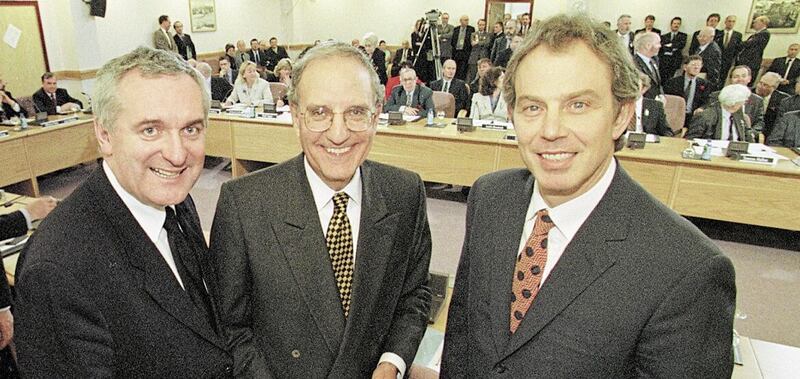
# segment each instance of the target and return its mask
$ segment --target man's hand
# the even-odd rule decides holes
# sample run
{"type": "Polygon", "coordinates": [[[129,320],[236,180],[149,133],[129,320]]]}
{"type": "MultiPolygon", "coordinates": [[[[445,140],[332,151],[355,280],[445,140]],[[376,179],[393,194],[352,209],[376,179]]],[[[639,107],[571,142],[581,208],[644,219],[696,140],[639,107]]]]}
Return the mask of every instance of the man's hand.
{"type": "Polygon", "coordinates": [[[693,116],[696,116],[700,114],[704,109],[702,107],[695,109],[693,112],[693,116]]]}
{"type": "Polygon", "coordinates": [[[405,114],[413,116],[417,115],[419,112],[419,110],[418,109],[413,107],[407,106],[406,108],[405,106],[404,112],[405,114]]]}
{"type": "Polygon", "coordinates": [[[54,198],[50,196],[47,196],[36,199],[25,207],[29,214],[33,220],[37,220],[42,219],[48,215],[56,206],[58,201],[54,198]]]}
{"type": "Polygon", "coordinates": [[[4,348],[10,343],[13,338],[13,316],[9,308],[5,310],[0,312],[0,349],[4,348]]]}
{"type": "Polygon", "coordinates": [[[69,111],[78,110],[81,108],[75,103],[69,102],[61,105],[61,109],[68,112],[69,111]]]}
{"type": "Polygon", "coordinates": [[[398,369],[392,364],[388,362],[381,362],[373,372],[372,379],[397,379],[398,369]]]}
{"type": "Polygon", "coordinates": [[[0,103],[4,103],[13,106],[13,102],[7,94],[2,90],[0,90],[0,103]]]}

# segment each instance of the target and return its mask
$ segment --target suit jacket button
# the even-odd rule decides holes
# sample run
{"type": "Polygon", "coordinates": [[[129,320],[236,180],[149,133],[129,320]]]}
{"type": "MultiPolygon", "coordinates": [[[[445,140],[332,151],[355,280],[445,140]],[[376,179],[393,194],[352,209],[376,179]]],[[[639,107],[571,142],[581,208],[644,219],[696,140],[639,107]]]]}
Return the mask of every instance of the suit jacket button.
{"type": "Polygon", "coordinates": [[[501,364],[497,364],[494,368],[494,371],[499,374],[501,374],[505,373],[507,369],[506,366],[505,366],[501,364]]]}
{"type": "Polygon", "coordinates": [[[295,349],[291,351],[291,356],[294,358],[299,358],[301,355],[300,351],[295,349]]]}

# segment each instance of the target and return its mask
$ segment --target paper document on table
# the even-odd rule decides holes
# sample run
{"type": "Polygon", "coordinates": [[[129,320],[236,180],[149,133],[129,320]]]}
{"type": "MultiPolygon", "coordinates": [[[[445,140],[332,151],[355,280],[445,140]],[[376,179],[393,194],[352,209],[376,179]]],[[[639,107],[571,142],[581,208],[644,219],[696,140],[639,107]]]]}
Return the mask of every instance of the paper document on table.
{"type": "Polygon", "coordinates": [[[483,128],[487,129],[500,130],[514,130],[512,122],[507,122],[492,120],[473,120],[473,125],[483,128]]]}
{"type": "MultiPolygon", "coordinates": [[[[703,147],[710,141],[712,147],[711,156],[724,156],[724,149],[728,149],[729,141],[725,140],[709,140],[696,138],[692,141],[700,146],[694,146],[695,152],[702,154],[703,147]]],[[[748,143],[748,154],[755,156],[779,159],[788,159],[788,158],[777,153],[775,149],[761,143],[748,143]]]]}
{"type": "Polygon", "coordinates": [[[276,110],[278,112],[290,112],[290,106],[288,105],[283,105],[285,106],[277,107],[276,110]]]}
{"type": "Polygon", "coordinates": [[[290,112],[285,112],[278,114],[278,115],[274,120],[279,123],[288,124],[292,124],[292,117],[290,112]]]}
{"type": "MultiPolygon", "coordinates": [[[[409,122],[413,122],[418,120],[422,117],[418,115],[411,115],[403,114],[403,117],[404,121],[409,122]]],[[[388,113],[381,113],[379,116],[379,120],[388,120],[388,113]]]]}

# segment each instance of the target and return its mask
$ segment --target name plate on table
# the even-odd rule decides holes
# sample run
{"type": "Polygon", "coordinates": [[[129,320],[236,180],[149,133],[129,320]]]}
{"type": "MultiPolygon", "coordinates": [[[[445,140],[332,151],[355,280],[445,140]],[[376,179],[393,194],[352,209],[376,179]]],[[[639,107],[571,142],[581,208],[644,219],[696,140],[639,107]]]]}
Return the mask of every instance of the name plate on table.
{"type": "Polygon", "coordinates": [[[266,103],[264,104],[263,105],[263,111],[264,113],[268,113],[277,114],[277,109],[275,104],[270,104],[266,103]]]}
{"type": "Polygon", "coordinates": [[[509,129],[508,125],[502,124],[496,124],[493,122],[485,124],[481,127],[485,129],[498,130],[507,130],[509,129]]]}
{"type": "Polygon", "coordinates": [[[777,163],[777,159],[773,157],[767,157],[748,154],[739,154],[739,158],[738,161],[748,163],[752,163],[768,165],[774,165],[777,163]]]}
{"type": "Polygon", "coordinates": [[[214,108],[210,108],[209,110],[209,114],[213,114],[218,115],[222,113],[222,110],[220,109],[214,108]]]}
{"type": "Polygon", "coordinates": [[[0,131],[0,137],[5,137],[9,135],[10,134],[6,131],[0,131]]]}
{"type": "Polygon", "coordinates": [[[41,123],[41,127],[46,127],[64,124],[78,119],[78,116],[70,116],[61,119],[50,121],[45,122],[41,123]]]}
{"type": "Polygon", "coordinates": [[[735,159],[741,155],[748,153],[749,143],[740,141],[731,141],[727,147],[726,156],[731,157],[735,159]]]}
{"type": "Polygon", "coordinates": [[[276,113],[266,113],[260,112],[256,114],[257,118],[269,119],[273,119],[277,118],[278,114],[276,113]]]}
{"type": "Polygon", "coordinates": [[[645,146],[647,138],[647,134],[643,133],[636,133],[630,132],[632,133],[628,133],[627,140],[627,147],[631,149],[643,149],[645,146]]]}
{"type": "Polygon", "coordinates": [[[389,125],[402,125],[406,122],[405,121],[403,117],[403,112],[391,111],[389,112],[388,113],[388,121],[389,125]]]}
{"type": "Polygon", "coordinates": [[[459,117],[456,121],[457,128],[458,132],[472,132],[476,130],[476,127],[473,122],[472,118],[464,117],[459,117]]]}

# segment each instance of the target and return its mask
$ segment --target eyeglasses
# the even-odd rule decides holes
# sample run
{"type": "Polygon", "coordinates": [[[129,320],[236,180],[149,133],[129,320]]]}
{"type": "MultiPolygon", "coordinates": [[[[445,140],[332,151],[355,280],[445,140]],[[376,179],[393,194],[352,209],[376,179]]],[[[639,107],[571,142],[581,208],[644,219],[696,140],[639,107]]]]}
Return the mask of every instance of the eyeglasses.
{"type": "Polygon", "coordinates": [[[372,125],[371,121],[376,113],[368,108],[356,106],[349,108],[342,112],[336,112],[326,107],[308,107],[305,112],[300,113],[303,117],[305,127],[312,132],[323,132],[329,129],[332,125],[335,114],[342,114],[346,127],[351,131],[356,132],[362,132],[368,130],[372,125]]]}

